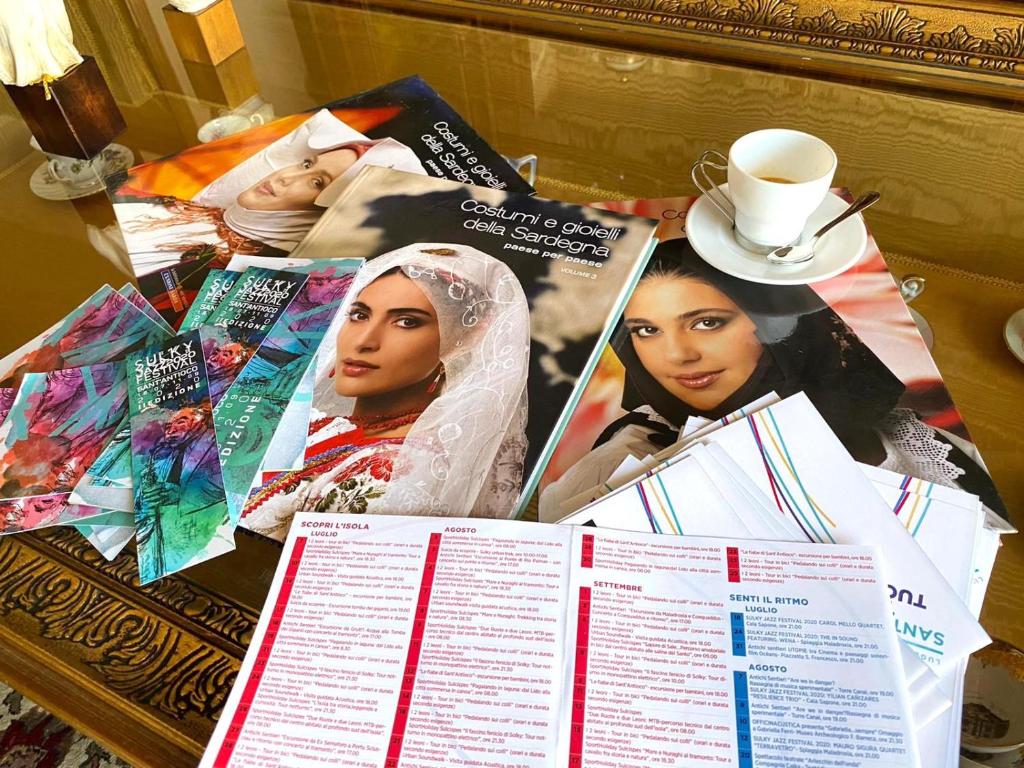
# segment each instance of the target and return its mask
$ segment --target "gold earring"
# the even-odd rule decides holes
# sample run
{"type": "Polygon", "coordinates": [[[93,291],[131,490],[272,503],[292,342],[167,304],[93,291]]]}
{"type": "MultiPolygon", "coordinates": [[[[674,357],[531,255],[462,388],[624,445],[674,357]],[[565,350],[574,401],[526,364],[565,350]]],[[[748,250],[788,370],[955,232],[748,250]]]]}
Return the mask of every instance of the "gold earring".
{"type": "Polygon", "coordinates": [[[438,388],[445,374],[443,363],[441,363],[437,374],[427,389],[427,394],[433,394],[438,388]]]}

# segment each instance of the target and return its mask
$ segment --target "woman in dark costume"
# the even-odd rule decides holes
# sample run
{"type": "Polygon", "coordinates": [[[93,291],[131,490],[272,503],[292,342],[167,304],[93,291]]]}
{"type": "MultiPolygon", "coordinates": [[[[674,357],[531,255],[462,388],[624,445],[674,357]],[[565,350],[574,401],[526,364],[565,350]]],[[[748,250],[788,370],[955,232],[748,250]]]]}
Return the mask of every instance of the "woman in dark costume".
{"type": "Polygon", "coordinates": [[[541,519],[558,518],[562,502],[604,482],[625,457],[652,454],[677,441],[689,416],[717,420],[774,391],[782,398],[803,390],[856,460],[947,486],[958,487],[980,496],[985,504],[1005,517],[1005,509],[971,442],[924,423],[913,410],[898,405],[906,387],[810,287],[763,285],[726,275],[704,262],[684,238],[660,244],[627,306],[611,343],[626,370],[622,406],[628,413],[608,426],[595,442],[594,449],[543,492],[541,503],[541,519]]]}

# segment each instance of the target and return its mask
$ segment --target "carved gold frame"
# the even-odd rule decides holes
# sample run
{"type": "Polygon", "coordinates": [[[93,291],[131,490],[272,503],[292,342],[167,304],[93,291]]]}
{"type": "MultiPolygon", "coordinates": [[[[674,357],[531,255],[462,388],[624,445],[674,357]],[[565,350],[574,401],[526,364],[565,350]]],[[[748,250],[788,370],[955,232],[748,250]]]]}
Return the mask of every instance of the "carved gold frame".
{"type": "MultiPolygon", "coordinates": [[[[629,48],[691,55],[718,60],[753,63],[859,81],[886,82],[905,88],[950,91],[1020,103],[1024,74],[1024,4],[1002,0],[961,0],[955,9],[939,0],[888,2],[881,0],[374,0],[372,7],[475,22],[629,48]]],[[[329,3],[367,5],[356,0],[322,0],[329,3]]]]}
{"type": "MultiPolygon", "coordinates": [[[[140,588],[134,553],[125,553],[109,563],[73,528],[57,526],[0,540],[0,678],[79,730],[106,745],[115,746],[119,755],[140,768],[174,768],[198,763],[236,675],[257,622],[263,591],[243,603],[179,574],[140,588]]],[[[263,552],[251,551],[236,562],[232,580],[259,581],[256,564],[269,561],[263,552]]],[[[247,537],[240,549],[274,547],[247,537]]]]}

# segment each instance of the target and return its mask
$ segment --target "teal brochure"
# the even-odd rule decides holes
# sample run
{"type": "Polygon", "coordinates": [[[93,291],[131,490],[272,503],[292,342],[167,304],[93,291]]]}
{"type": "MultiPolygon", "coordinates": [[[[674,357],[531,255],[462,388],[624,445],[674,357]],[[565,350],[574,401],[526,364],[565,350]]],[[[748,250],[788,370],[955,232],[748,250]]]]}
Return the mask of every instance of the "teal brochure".
{"type": "Polygon", "coordinates": [[[130,355],[127,359],[134,503],[140,583],[144,584],[234,549],[232,530],[227,524],[227,510],[213,422],[208,380],[199,331],[193,331],[130,355]]]}
{"type": "Polygon", "coordinates": [[[304,274],[253,267],[242,273],[201,327],[204,355],[208,376],[211,402],[215,407],[229,387],[252,357],[302,288],[308,278],[304,274]]]}
{"type": "Polygon", "coordinates": [[[184,333],[199,327],[207,322],[207,318],[212,314],[240,277],[240,273],[217,269],[212,269],[206,277],[193,303],[190,307],[180,327],[180,332],[184,333]]]}
{"type": "MultiPolygon", "coordinates": [[[[345,299],[361,260],[355,259],[328,259],[306,265],[290,266],[288,270],[309,276],[301,290],[255,354],[220,401],[214,413],[227,499],[232,525],[237,525],[246,499],[290,404],[313,359],[322,339],[345,299]]],[[[308,424],[308,409],[303,415],[300,409],[297,419],[284,428],[304,437],[308,424]]]]}

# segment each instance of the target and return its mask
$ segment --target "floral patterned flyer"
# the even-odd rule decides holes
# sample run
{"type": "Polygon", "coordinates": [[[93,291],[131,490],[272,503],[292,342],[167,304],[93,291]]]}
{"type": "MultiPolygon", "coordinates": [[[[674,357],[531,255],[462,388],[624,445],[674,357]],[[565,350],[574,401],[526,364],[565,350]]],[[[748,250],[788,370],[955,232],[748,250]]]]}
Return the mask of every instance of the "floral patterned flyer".
{"type": "Polygon", "coordinates": [[[127,411],[127,389],[123,364],[106,363],[80,368],[26,374],[2,429],[3,454],[0,458],[0,532],[11,533],[84,518],[100,511],[67,503],[70,493],[113,435],[127,411]]]}

